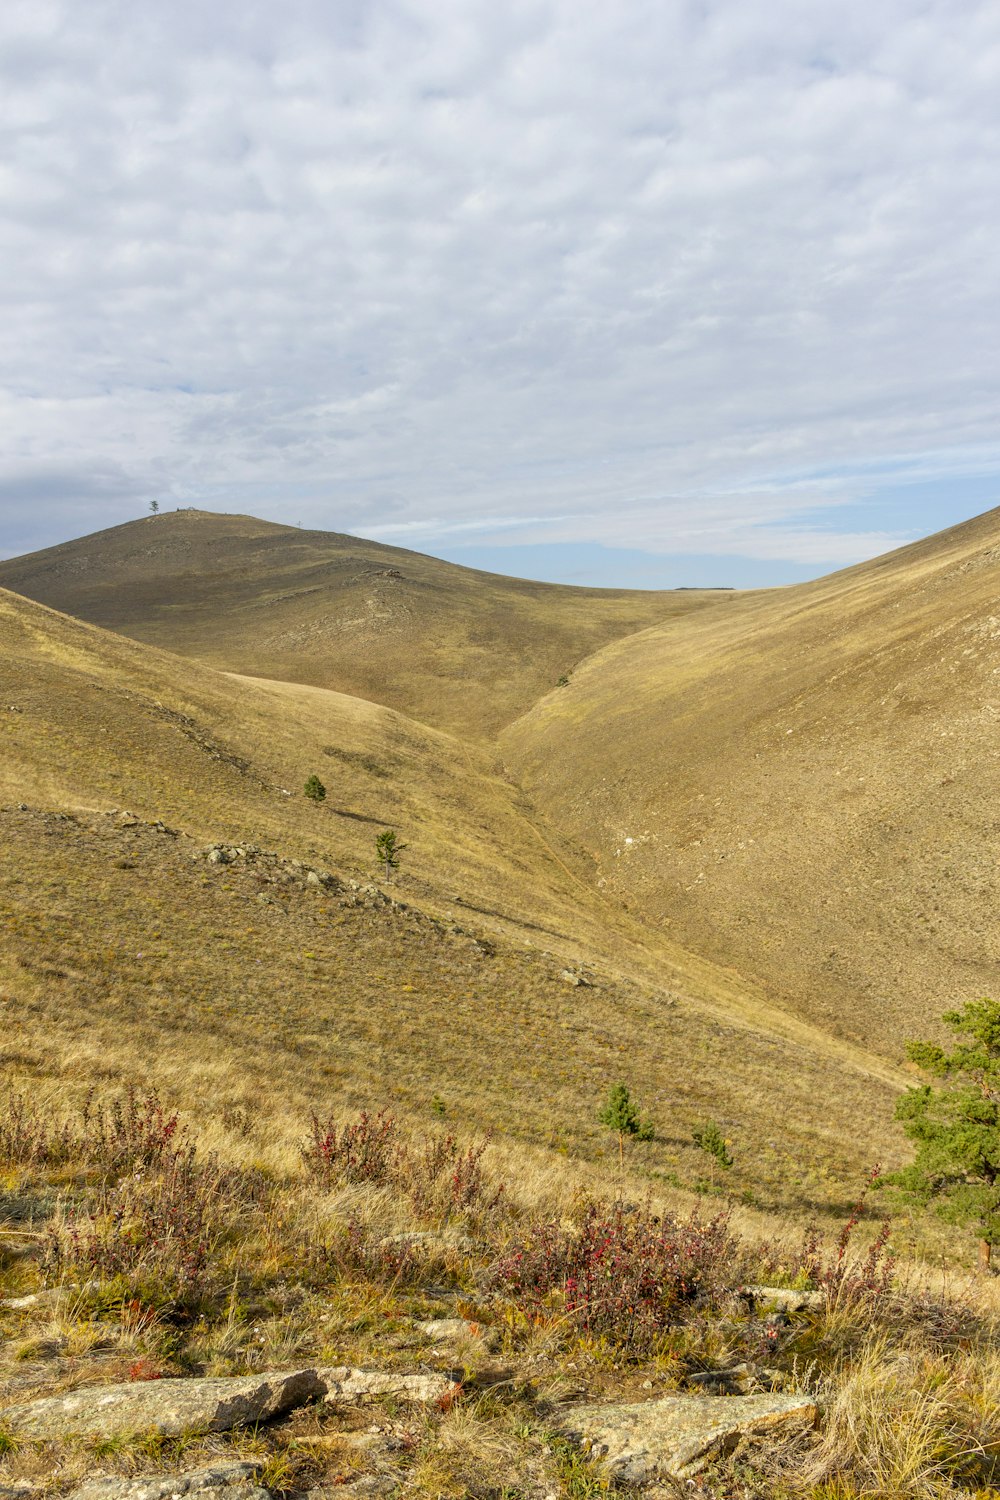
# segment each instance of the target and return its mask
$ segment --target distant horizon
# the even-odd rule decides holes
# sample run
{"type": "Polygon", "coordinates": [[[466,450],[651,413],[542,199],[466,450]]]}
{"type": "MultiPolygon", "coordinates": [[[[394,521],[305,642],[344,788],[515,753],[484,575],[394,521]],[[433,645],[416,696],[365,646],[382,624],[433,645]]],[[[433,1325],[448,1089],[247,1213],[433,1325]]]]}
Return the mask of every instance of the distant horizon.
{"type": "Polygon", "coordinates": [[[864,561],[1000,502],[1000,12],[982,1],[791,6],[740,0],[582,8],[551,0],[508,6],[379,0],[255,9],[233,3],[87,7],[51,0],[44,7],[0,7],[5,230],[0,245],[6,338],[0,351],[0,552],[13,556],[141,514],[149,502],[269,514],[523,575],[602,586],[777,586],[864,561]]]}
{"type": "MultiPolygon", "coordinates": [[[[499,545],[465,542],[435,548],[418,546],[410,539],[395,541],[386,536],[369,536],[357,529],[347,530],[334,524],[309,526],[248,511],[191,504],[160,507],[157,516],[194,511],[209,515],[243,517],[276,526],[337,534],[426,556],[479,571],[522,581],[550,583],[574,587],[646,590],[749,590],[792,586],[827,576],[854,564],[840,563],[827,567],[750,559],[738,556],[671,556],[589,543],[499,545]]],[[[78,541],[133,522],[155,518],[148,507],[142,513],[112,520],[87,531],[16,551],[0,551],[1,562],[78,541]]],[[[887,546],[873,557],[882,556],[988,513],[995,505],[946,519],[945,523],[887,546]]]]}

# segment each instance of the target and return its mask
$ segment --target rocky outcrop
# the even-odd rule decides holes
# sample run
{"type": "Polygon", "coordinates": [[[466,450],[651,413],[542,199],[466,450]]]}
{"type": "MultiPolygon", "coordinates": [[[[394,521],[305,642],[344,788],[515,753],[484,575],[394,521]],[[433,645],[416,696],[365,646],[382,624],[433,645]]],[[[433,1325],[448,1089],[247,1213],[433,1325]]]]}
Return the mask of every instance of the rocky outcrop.
{"type": "Polygon", "coordinates": [[[675,1396],[629,1405],[582,1405],[565,1410],[558,1424],[616,1482],[642,1484],[656,1479],[677,1480],[693,1476],[715,1453],[732,1451],[744,1434],[814,1425],[818,1414],[815,1402],[808,1396],[755,1395],[727,1397],[675,1396]]]}
{"type": "Polygon", "coordinates": [[[150,1432],[174,1437],[190,1431],[215,1432],[266,1422],[317,1397],[334,1404],[357,1404],[386,1395],[417,1404],[449,1405],[461,1388],[442,1374],[401,1374],[342,1367],[326,1368],[235,1377],[185,1378],[89,1387],[8,1407],[0,1412],[0,1425],[13,1434],[31,1439],[55,1439],[80,1436],[112,1438],[150,1432]]]}
{"type": "Polygon", "coordinates": [[[270,1492],[255,1483],[264,1464],[260,1461],[223,1464],[196,1471],[125,1479],[109,1478],[90,1480],[69,1495],[66,1500],[183,1500],[232,1500],[271,1500],[270,1492]]]}
{"type": "Polygon", "coordinates": [[[19,1437],[45,1439],[85,1436],[111,1438],[151,1432],[174,1437],[190,1431],[217,1432],[264,1422],[328,1391],[315,1369],[237,1377],[183,1378],[84,1388],[10,1407],[0,1413],[0,1425],[19,1437]]]}

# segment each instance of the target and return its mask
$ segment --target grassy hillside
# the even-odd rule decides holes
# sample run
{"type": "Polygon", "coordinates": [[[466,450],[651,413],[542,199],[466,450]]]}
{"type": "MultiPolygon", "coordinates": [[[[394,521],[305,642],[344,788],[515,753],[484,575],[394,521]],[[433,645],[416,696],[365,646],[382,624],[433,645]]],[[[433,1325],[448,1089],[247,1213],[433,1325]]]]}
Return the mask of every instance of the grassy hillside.
{"type": "Polygon", "coordinates": [[[733,597],[724,591],[635,592],[564,587],[502,578],[357,538],[266,523],[249,517],[182,511],[146,518],[0,565],[0,586],[96,624],[226,670],[330,688],[396,708],[432,725],[486,738],[521,713],[586,656],[617,637],[707,605],[727,607],[733,597]]]}
{"type": "MultiPolygon", "coordinates": [[[[128,1476],[249,1459],[270,1495],[386,1494],[503,1500],[607,1494],[607,1477],[559,1429],[571,1403],[738,1391],[810,1397],[823,1412],[818,1429],[746,1440],[698,1476],[706,1500],[860,1500],[864,1495],[993,1496],[998,1467],[995,1283],[964,1284],[974,1238],[900,1208],[892,1248],[936,1261],[896,1272],[874,1221],[883,1201],[852,1207],[868,1171],[909,1157],[892,1109],[908,1075],[898,1067],[900,1034],[944,1008],[918,961],[985,984],[990,887],[992,560],[989,517],[981,525],[803,590],[723,602],[601,649],[513,726],[502,749],[531,785],[528,798],[481,735],[485,698],[471,701],[466,738],[327,687],[218,671],[0,590],[0,1063],[0,1291],[0,1482],[31,1500],[98,1474],[128,1476]],[[320,1364],[461,1378],[462,1386],[417,1412],[391,1394],[360,1408],[305,1406],[276,1421],[230,1433],[31,1434],[18,1428],[17,1403],[99,1385],[252,1373],[320,1364]],[[624,1079],[655,1129],[620,1160],[598,1107],[624,1079]],[[914,958],[904,902],[935,874],[942,918],[914,958]],[[407,847],[390,882],[375,865],[374,836],[392,826],[407,847]],[[815,944],[835,922],[845,964],[825,990],[815,944]],[[788,1316],[737,1289],[760,1281],[796,1289],[788,1316]],[[709,1120],[729,1144],[728,1167],[694,1141],[709,1120]],[[877,1006],[858,978],[887,984],[879,963],[899,981],[877,1006]],[[328,786],[321,804],[302,795],[311,772],[328,786]]],[[[410,690],[427,637],[414,633],[409,678],[387,650],[376,676],[388,696],[410,690]]],[[[416,697],[460,659],[457,625],[416,697]]],[[[493,671],[514,647],[493,625],[493,671]]],[[[532,687],[521,673],[503,712],[532,687]]],[[[549,601],[531,604],[544,637],[549,601]]]]}
{"type": "Polygon", "coordinates": [[[715,1114],[740,1141],[747,1191],[775,1204],[798,1195],[838,1203],[860,1170],[895,1139],[889,1121],[897,1079],[874,1061],[768,1009],[726,975],[664,942],[646,942],[628,915],[588,889],[533,826],[512,786],[477,752],[385,709],[327,692],[231,679],[4,594],[0,596],[0,645],[6,666],[0,784],[6,983],[16,1052],[58,1075],[82,1045],[89,1068],[120,1054],[119,1072],[153,1051],[173,1088],[230,1103],[240,1100],[264,1066],[281,1094],[316,1103],[333,1087],[356,1101],[389,1098],[422,1113],[439,1092],[462,1117],[587,1157],[602,1149],[596,1109],[617,1076],[628,1076],[663,1124],[662,1142],[644,1158],[648,1169],[693,1183],[700,1168],[689,1134],[699,1117],[715,1114]],[[407,846],[399,876],[381,894],[372,841],[382,826],[395,826],[407,846]],[[305,776],[315,768],[329,784],[327,802],[315,806],[300,794],[305,776]],[[225,864],[205,858],[209,842],[251,849],[225,864]],[[308,883],[302,865],[332,876],[326,891],[308,883]],[[208,1088],[203,1090],[205,1036],[214,1036],[208,1088]],[[808,1105],[820,1085],[828,1097],[821,1118],[808,1105]]]}
{"type": "Polygon", "coordinates": [[[948,1003],[999,990],[1000,938],[993,917],[1000,893],[996,852],[1000,798],[999,511],[913,546],[811,584],[731,602],[614,643],[585,662],[565,690],[548,695],[505,734],[501,747],[536,805],[579,843],[599,889],[626,902],[650,927],[738,972],[784,1008],[893,1057],[907,1035],[922,1035],[948,1003]]]}

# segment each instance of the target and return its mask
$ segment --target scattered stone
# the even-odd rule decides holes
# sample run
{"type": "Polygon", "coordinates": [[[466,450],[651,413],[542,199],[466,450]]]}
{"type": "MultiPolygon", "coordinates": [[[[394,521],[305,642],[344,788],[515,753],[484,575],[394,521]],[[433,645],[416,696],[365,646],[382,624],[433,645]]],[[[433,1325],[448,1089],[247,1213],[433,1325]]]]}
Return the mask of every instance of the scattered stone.
{"type": "Polygon", "coordinates": [[[688,1374],[686,1378],[687,1384],[717,1394],[746,1394],[756,1387],[756,1373],[749,1363],[741,1363],[731,1367],[688,1374]]]}
{"type": "Polygon", "coordinates": [[[332,1486],[324,1485],[308,1490],[308,1500],[344,1500],[344,1497],[379,1497],[399,1494],[400,1482],[397,1476],[375,1474],[361,1476],[332,1486]]]}
{"type": "Polygon", "coordinates": [[[482,1339],[483,1330],[481,1325],[459,1318],[442,1318],[417,1323],[418,1329],[432,1339],[440,1341],[455,1340],[482,1339]]]}
{"type": "Polygon", "coordinates": [[[465,1235],[455,1232],[438,1233],[434,1231],[413,1230],[395,1233],[380,1239],[380,1246],[386,1248],[400,1248],[409,1245],[429,1256],[459,1253],[472,1253],[478,1248],[476,1241],[465,1235]]]}
{"type": "Polygon", "coordinates": [[[263,1466],[262,1460],[219,1465],[211,1468],[181,1473],[125,1479],[109,1478],[90,1480],[69,1495],[66,1500],[179,1500],[183,1497],[208,1497],[212,1500],[271,1500],[270,1492],[259,1487],[255,1482],[263,1466]]]}
{"type": "Polygon", "coordinates": [[[167,1437],[193,1430],[217,1432],[266,1421],[327,1392],[327,1384],[314,1369],[236,1377],[179,1378],[82,1388],[0,1411],[0,1425],[19,1436],[42,1439],[75,1436],[117,1437],[154,1431],[167,1437]]]}
{"type": "Polygon", "coordinates": [[[0,1299],[0,1307],[13,1311],[24,1310],[54,1299],[58,1294],[53,1288],[37,1293],[29,1294],[19,1297],[0,1299]]]}
{"type": "Polygon", "coordinates": [[[566,983],[576,987],[592,987],[592,981],[578,971],[572,970],[567,968],[560,971],[560,978],[566,983]]]}
{"type": "Polygon", "coordinates": [[[461,1389],[460,1385],[442,1375],[399,1374],[356,1369],[349,1367],[320,1368],[318,1375],[325,1388],[326,1403],[361,1402],[387,1395],[416,1404],[447,1404],[457,1396],[461,1389]]]}
{"type": "Polygon", "coordinates": [[[638,1484],[658,1479],[683,1479],[696,1474],[715,1453],[732,1451],[744,1434],[814,1425],[818,1415],[815,1401],[807,1396],[752,1395],[727,1397],[673,1396],[637,1404],[600,1406],[584,1405],[565,1411],[558,1425],[593,1458],[599,1461],[612,1480],[638,1484]]]}
{"type": "Polygon", "coordinates": [[[739,1289],[739,1295],[747,1301],[753,1311],[763,1312],[768,1310],[787,1313],[791,1313],[822,1309],[827,1303],[826,1293],[820,1290],[796,1290],[785,1288],[775,1288],[754,1284],[744,1286],[739,1289]]]}

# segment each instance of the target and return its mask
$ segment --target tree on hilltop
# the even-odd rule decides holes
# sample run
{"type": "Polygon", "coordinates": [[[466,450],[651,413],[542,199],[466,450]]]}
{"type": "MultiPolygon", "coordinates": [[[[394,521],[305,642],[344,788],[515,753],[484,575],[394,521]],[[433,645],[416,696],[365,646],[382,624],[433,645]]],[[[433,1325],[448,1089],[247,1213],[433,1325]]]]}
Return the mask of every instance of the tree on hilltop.
{"type": "Polygon", "coordinates": [[[960,1039],[951,1053],[936,1043],[921,1041],[907,1043],[907,1055],[924,1071],[944,1081],[939,1088],[929,1083],[908,1090],[897,1102],[896,1113],[908,1137],[917,1144],[914,1163],[884,1179],[900,1187],[913,1201],[932,1205],[948,1221],[978,1229],[980,1267],[990,1268],[993,1246],[1000,1244],[1000,1003],[987,998],[967,1003],[961,1011],[948,1011],[942,1018],[960,1039]]]}

